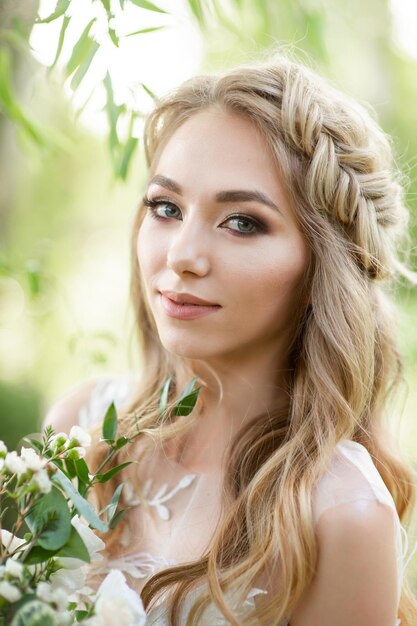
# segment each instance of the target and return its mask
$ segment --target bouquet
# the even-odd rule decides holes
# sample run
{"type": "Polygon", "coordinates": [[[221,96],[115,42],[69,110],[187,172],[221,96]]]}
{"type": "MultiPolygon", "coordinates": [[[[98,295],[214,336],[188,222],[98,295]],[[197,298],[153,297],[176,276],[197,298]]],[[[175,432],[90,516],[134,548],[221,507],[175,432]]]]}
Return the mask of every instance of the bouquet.
{"type": "MultiPolygon", "coordinates": [[[[96,592],[85,585],[89,563],[104,558],[99,553],[106,545],[93,531],[110,532],[126,513],[127,509],[120,509],[119,504],[123,483],[116,488],[110,502],[98,513],[87,499],[88,491],[97,483],[107,482],[133,461],[105,469],[116,452],[139,436],[140,431],[133,438],[117,437],[117,415],[115,404],[111,403],[102,421],[102,440],[108,447],[106,458],[95,472],[91,473],[85,460],[86,450],[91,444],[91,435],[79,426],[73,426],[69,434],[56,432],[48,426],[42,435],[23,439],[30,447],[22,447],[19,454],[15,451],[9,451],[0,439],[0,626],[68,626],[75,623],[82,623],[89,626],[109,626],[117,623],[124,626],[145,626],[146,615],[140,596],[127,585],[124,575],[119,570],[111,570],[96,592]],[[14,518],[10,531],[2,528],[6,513],[14,518]]],[[[193,390],[196,377],[185,388],[171,410],[174,415],[188,415],[194,407],[200,388],[193,390]]],[[[168,415],[168,392],[172,377],[165,382],[161,391],[160,410],[163,419],[168,415]]]]}

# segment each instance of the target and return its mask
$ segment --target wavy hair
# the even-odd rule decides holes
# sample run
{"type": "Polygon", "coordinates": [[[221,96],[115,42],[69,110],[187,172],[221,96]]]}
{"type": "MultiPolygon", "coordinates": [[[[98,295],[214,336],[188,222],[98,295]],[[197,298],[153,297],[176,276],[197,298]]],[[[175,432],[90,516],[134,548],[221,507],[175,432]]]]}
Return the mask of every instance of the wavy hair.
{"type": "MultiPolygon", "coordinates": [[[[406,256],[409,213],[404,204],[404,183],[396,167],[390,142],[370,112],[305,66],[274,50],[267,57],[218,73],[195,76],[158,99],[144,126],[144,146],[148,168],[152,170],[156,157],[176,129],[198,111],[211,107],[248,117],[268,142],[300,227],[310,247],[312,259],[305,282],[306,303],[299,316],[289,355],[288,403],[267,414],[259,414],[238,433],[230,447],[224,481],[225,513],[203,557],[156,573],[147,582],[141,593],[146,608],[169,590],[169,623],[178,626],[185,594],[205,580],[208,584],[189,612],[187,626],[198,624],[206,606],[212,601],[233,626],[248,626],[253,623],[276,626],[289,616],[312,581],[318,557],[312,509],[313,489],[328,467],[337,443],[343,437],[365,445],[393,498],[402,523],[409,522],[416,499],[416,475],[393,442],[388,423],[392,402],[403,379],[403,366],[395,334],[395,312],[389,293],[395,281],[404,278],[417,283],[406,256]],[[261,576],[267,576],[274,590],[244,618],[227,603],[226,592],[233,591],[242,601],[261,576]]],[[[172,407],[180,391],[174,381],[194,377],[193,362],[169,353],[163,348],[145,296],[136,253],[137,236],[145,211],[141,202],[133,223],[131,290],[139,345],[145,365],[140,388],[130,406],[119,418],[119,433],[130,437],[141,432],[163,441],[184,435],[197,418],[203,404],[200,397],[191,415],[162,419],[158,409],[161,388],[168,377],[173,376],[169,400],[172,407]]],[[[398,612],[404,626],[413,626],[417,619],[417,602],[405,578],[398,612]]],[[[95,496],[101,506],[107,503],[121,476],[96,488],[95,496]]],[[[109,554],[116,553],[121,532],[129,527],[129,513],[106,542],[109,554]]],[[[100,464],[104,451],[97,441],[90,454],[94,463],[100,464]]],[[[113,460],[115,465],[134,455],[127,445],[113,460]]],[[[131,480],[141,480],[137,469],[131,480]]],[[[127,468],[122,476],[132,476],[127,468]]]]}

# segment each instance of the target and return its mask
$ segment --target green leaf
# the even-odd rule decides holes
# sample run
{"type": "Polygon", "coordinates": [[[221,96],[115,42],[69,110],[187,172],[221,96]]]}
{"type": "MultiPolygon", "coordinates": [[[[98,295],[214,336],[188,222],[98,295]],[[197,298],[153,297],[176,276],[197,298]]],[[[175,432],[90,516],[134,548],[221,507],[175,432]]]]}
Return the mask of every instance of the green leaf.
{"type": "Polygon", "coordinates": [[[70,537],[66,544],[57,552],[56,556],[61,557],[66,557],[77,558],[81,560],[89,563],[91,559],[87,548],[84,542],[74,526],[72,524],[72,528],[70,537]]]}
{"type": "Polygon", "coordinates": [[[132,463],[133,463],[133,461],[129,461],[119,465],[100,475],[96,475],[96,477],[95,477],[100,483],[104,483],[108,481],[115,475],[121,471],[126,467],[132,463]]]}
{"type": "Polygon", "coordinates": [[[195,377],[190,381],[189,381],[182,391],[180,395],[179,400],[180,400],[188,396],[193,389],[195,384],[199,379],[199,377],[195,377]]]}
{"type": "Polygon", "coordinates": [[[119,39],[117,35],[115,30],[109,27],[108,29],[108,33],[113,43],[116,47],[119,47],[119,39]]]}
{"type": "Polygon", "coordinates": [[[169,393],[169,389],[173,378],[171,375],[165,382],[163,386],[160,394],[160,398],[159,411],[162,416],[165,412],[167,408],[168,399],[169,393]]]}
{"type": "Polygon", "coordinates": [[[23,441],[28,443],[40,453],[43,449],[43,446],[41,442],[35,439],[27,437],[25,437],[24,436],[23,441]]]}
{"type": "Polygon", "coordinates": [[[72,479],[77,476],[77,474],[75,466],[74,461],[70,459],[65,459],[65,466],[66,472],[65,472],[70,479],[72,479]]]}
{"type": "Polygon", "coordinates": [[[117,412],[113,401],[108,408],[105,415],[103,422],[102,429],[102,435],[104,439],[110,440],[114,440],[116,436],[117,430],[117,412]]]}
{"type": "Polygon", "coordinates": [[[79,492],[75,489],[70,480],[66,477],[64,473],[58,469],[56,473],[53,475],[52,480],[54,482],[62,488],[73,503],[79,514],[84,517],[90,526],[102,532],[108,532],[108,526],[99,518],[91,504],[81,496],[79,492]]]}
{"type": "Polygon", "coordinates": [[[106,92],[106,110],[109,122],[110,128],[109,142],[112,156],[114,156],[114,152],[118,149],[120,144],[117,133],[117,122],[123,107],[116,105],[114,101],[114,95],[111,77],[108,70],[103,81],[106,92]]]}
{"type": "Polygon", "coordinates": [[[115,450],[119,450],[130,442],[130,439],[126,437],[122,436],[123,437],[118,438],[115,444],[114,448],[115,450]]]}
{"type": "Polygon", "coordinates": [[[101,4],[102,4],[107,13],[110,13],[110,0],[101,0],[101,4]]]}
{"type": "Polygon", "coordinates": [[[41,533],[36,542],[36,544],[47,550],[56,550],[62,547],[69,539],[71,532],[71,516],[66,499],[59,489],[53,487],[49,493],[42,495],[25,520],[32,534],[36,534],[41,533]]]}
{"type": "Polygon", "coordinates": [[[87,72],[96,53],[100,46],[97,42],[89,38],[88,41],[88,46],[86,43],[86,51],[84,59],[75,72],[70,84],[71,88],[75,91],[78,87],[82,81],[87,72]]]}
{"type": "Polygon", "coordinates": [[[59,550],[46,550],[40,546],[36,545],[31,548],[31,549],[24,559],[24,563],[27,565],[32,565],[46,562],[56,554],[59,550]]]}
{"type": "Polygon", "coordinates": [[[81,622],[86,618],[89,616],[89,611],[85,610],[76,610],[75,613],[75,617],[76,615],[77,622],[81,622]]]}
{"type": "Polygon", "coordinates": [[[81,457],[81,459],[74,461],[75,470],[78,477],[83,483],[88,483],[89,481],[89,470],[87,465],[85,461],[81,457]]]}
{"type": "Polygon", "coordinates": [[[188,3],[193,14],[197,20],[200,25],[203,26],[205,21],[202,7],[201,0],[188,0],[188,3]]]}
{"type": "Polygon", "coordinates": [[[58,0],[56,7],[53,13],[48,16],[47,18],[41,19],[38,17],[35,21],[35,23],[49,23],[63,15],[69,6],[71,0],[58,0]]]}
{"type": "Polygon", "coordinates": [[[68,16],[64,16],[64,17],[60,32],[57,48],[54,60],[52,64],[48,69],[49,73],[56,64],[61,53],[65,37],[65,34],[69,23],[71,18],[68,16]]]}
{"type": "Polygon", "coordinates": [[[120,510],[112,519],[109,524],[110,529],[114,529],[117,524],[119,523],[126,513],[127,511],[127,509],[122,509],[124,510],[120,510]]]}
{"type": "Polygon", "coordinates": [[[138,30],[124,35],[126,37],[132,36],[145,33],[152,32],[166,27],[164,26],[160,26],[156,27],[151,27],[138,30]]]}
{"type": "Polygon", "coordinates": [[[122,180],[126,180],[129,165],[130,161],[138,142],[138,139],[134,137],[129,137],[123,149],[121,160],[120,162],[118,174],[122,180]]]}
{"type": "Polygon", "coordinates": [[[186,415],[190,414],[194,407],[201,387],[197,388],[196,390],[192,391],[195,384],[199,377],[194,377],[186,386],[182,391],[178,400],[175,405],[174,412],[174,416],[186,415]]]}
{"type": "Polygon", "coordinates": [[[107,513],[107,518],[110,523],[115,514],[119,502],[120,496],[124,485],[122,482],[116,489],[111,500],[107,513]]]}
{"type": "Polygon", "coordinates": [[[90,49],[91,44],[89,43],[92,41],[88,36],[91,28],[96,18],[93,18],[87,25],[81,35],[78,41],[75,45],[71,56],[67,64],[66,69],[68,76],[81,64],[88,53],[90,49]]]}
{"type": "Polygon", "coordinates": [[[151,2],[147,0],[130,0],[133,4],[141,8],[166,14],[168,14],[168,12],[158,7],[154,4],[151,2]]]}

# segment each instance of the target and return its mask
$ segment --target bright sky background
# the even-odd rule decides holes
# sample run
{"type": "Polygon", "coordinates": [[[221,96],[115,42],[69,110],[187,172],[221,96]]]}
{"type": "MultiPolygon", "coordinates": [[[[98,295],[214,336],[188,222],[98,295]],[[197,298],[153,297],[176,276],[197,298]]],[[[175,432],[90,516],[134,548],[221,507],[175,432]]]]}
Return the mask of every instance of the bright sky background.
{"type": "MultiPolygon", "coordinates": [[[[112,0],[112,5],[117,16],[114,27],[119,35],[154,26],[166,25],[166,29],[122,39],[118,50],[107,36],[107,21],[101,2],[88,0],[72,0],[70,7],[73,16],[67,31],[64,47],[59,65],[63,66],[70,56],[73,46],[84,27],[95,15],[98,19],[90,33],[102,46],[97,53],[88,73],[75,95],[67,84],[66,91],[77,110],[93,94],[80,120],[90,129],[99,133],[106,133],[107,123],[104,114],[98,113],[105,103],[105,93],[100,83],[108,66],[113,79],[116,101],[125,101],[144,113],[152,106],[152,101],[142,88],[138,87],[138,82],[143,82],[159,95],[199,71],[203,57],[204,43],[197,25],[185,0],[154,0],[157,5],[171,13],[167,15],[142,9],[126,1],[123,13],[117,0],[112,0]]],[[[393,17],[393,38],[396,45],[403,53],[417,58],[417,0],[390,0],[393,17]]],[[[46,66],[52,65],[63,17],[52,23],[34,26],[31,38],[34,56],[46,66]]],[[[40,0],[40,16],[45,17],[55,9],[56,0],[40,0]]],[[[134,134],[140,137],[140,128],[136,128],[134,134]]]]}
{"type": "MultiPolygon", "coordinates": [[[[67,30],[64,45],[58,66],[62,67],[68,61],[74,45],[84,28],[93,17],[98,17],[89,34],[102,44],[80,86],[74,94],[67,83],[66,91],[77,110],[93,94],[80,120],[90,129],[105,133],[107,126],[105,115],[98,113],[105,103],[105,93],[100,83],[108,67],[112,78],[116,102],[126,102],[137,110],[145,112],[152,106],[152,100],[137,83],[142,81],[155,93],[160,94],[198,72],[203,56],[203,38],[185,0],[156,0],[157,6],[170,12],[168,15],[143,9],[127,2],[122,13],[118,2],[112,2],[116,19],[113,26],[119,36],[141,29],[165,25],[161,30],[121,39],[119,48],[114,47],[107,34],[107,19],[101,3],[88,0],[72,0],[70,6],[72,17],[67,30]]],[[[53,64],[63,17],[51,23],[34,25],[30,41],[36,59],[46,66],[53,64]]],[[[53,12],[57,0],[41,0],[39,13],[43,18],[53,12]]]]}

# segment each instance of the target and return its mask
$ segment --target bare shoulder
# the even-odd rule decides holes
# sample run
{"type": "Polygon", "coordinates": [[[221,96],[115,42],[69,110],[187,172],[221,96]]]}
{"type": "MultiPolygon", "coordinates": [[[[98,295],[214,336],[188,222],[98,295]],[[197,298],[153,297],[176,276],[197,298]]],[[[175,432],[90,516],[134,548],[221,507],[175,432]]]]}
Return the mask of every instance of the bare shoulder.
{"type": "Polygon", "coordinates": [[[318,560],[316,572],[312,583],[305,593],[291,617],[290,626],[332,626],[336,624],[340,626],[391,626],[396,622],[397,606],[397,571],[394,510],[387,505],[374,501],[359,500],[355,502],[344,503],[326,511],[319,520],[316,528],[318,544],[318,560]]]}
{"type": "Polygon", "coordinates": [[[72,426],[78,424],[78,419],[79,413],[82,407],[87,405],[94,387],[98,384],[102,377],[92,377],[92,378],[79,382],[51,404],[42,423],[42,429],[49,425],[53,427],[56,432],[69,432],[72,426]]]}

